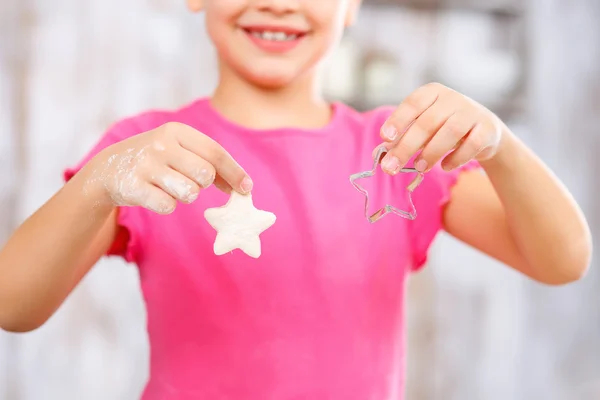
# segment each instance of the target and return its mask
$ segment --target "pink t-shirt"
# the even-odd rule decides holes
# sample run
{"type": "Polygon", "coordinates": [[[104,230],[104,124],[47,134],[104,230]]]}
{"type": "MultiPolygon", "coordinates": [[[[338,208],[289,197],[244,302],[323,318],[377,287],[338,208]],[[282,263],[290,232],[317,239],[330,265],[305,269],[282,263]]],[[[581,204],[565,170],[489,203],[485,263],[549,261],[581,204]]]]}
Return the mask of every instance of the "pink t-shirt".
{"type": "MultiPolygon", "coordinates": [[[[195,204],[179,206],[173,214],[164,217],[141,208],[126,207],[120,210],[119,223],[128,234],[119,238],[110,252],[138,265],[147,311],[151,351],[149,380],[142,400],[402,400],[404,387],[404,306],[405,282],[410,272],[423,266],[429,246],[441,227],[442,207],[459,172],[447,173],[438,168],[430,172],[413,196],[419,217],[413,222],[390,214],[376,224],[369,224],[364,215],[364,197],[350,185],[349,175],[372,168],[372,151],[380,142],[379,129],[393,108],[382,108],[364,113],[336,103],[330,124],[319,130],[283,129],[260,131],[248,129],[229,122],[213,109],[208,99],[202,99],[175,111],[151,111],[115,124],[78,166],[65,172],[67,180],[102,148],[171,121],[182,122],[212,137],[228,150],[252,177],[255,184],[253,192],[255,207],[275,213],[278,221],[261,235],[262,256],[255,260],[238,251],[218,257],[212,253],[215,232],[202,216],[206,208],[224,205],[228,197],[213,187],[203,191],[195,204]]],[[[369,183],[375,207],[388,203],[407,208],[406,186],[412,178],[404,173],[392,178],[380,172],[369,183]]]]}

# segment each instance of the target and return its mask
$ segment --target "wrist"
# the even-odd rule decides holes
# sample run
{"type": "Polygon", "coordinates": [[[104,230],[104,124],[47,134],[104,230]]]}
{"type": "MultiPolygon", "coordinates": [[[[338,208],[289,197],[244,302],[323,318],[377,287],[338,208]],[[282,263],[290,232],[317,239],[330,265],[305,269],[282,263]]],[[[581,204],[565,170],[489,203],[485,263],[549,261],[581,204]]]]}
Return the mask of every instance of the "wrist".
{"type": "Polygon", "coordinates": [[[106,188],[105,183],[101,177],[96,174],[96,170],[93,165],[89,164],[81,169],[68,183],[67,185],[74,195],[79,197],[82,201],[83,205],[91,208],[92,210],[100,212],[112,212],[116,207],[111,197],[106,188]]]}
{"type": "Polygon", "coordinates": [[[487,171],[500,169],[513,168],[515,165],[523,146],[519,140],[507,127],[503,127],[501,138],[496,153],[489,160],[479,161],[482,168],[487,171]]]}

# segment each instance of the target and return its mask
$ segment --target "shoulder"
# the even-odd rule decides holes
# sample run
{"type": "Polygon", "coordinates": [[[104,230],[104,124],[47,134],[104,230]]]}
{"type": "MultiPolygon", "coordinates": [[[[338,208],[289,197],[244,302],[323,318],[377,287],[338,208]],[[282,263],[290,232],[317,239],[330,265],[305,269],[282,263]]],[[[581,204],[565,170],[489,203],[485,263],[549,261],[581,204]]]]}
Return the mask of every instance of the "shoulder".
{"type": "Polygon", "coordinates": [[[394,111],[396,107],[388,106],[383,106],[368,110],[357,110],[351,106],[340,103],[335,103],[336,118],[337,124],[334,123],[336,134],[343,134],[348,144],[356,151],[366,152],[370,158],[373,149],[382,143],[380,132],[381,128],[385,122],[394,111]]]}
{"type": "Polygon", "coordinates": [[[194,123],[190,116],[197,115],[196,109],[201,106],[201,100],[199,100],[180,108],[171,110],[165,109],[158,109],[150,110],[131,116],[123,118],[114,123],[98,137],[94,137],[91,146],[91,150],[87,145],[80,150],[85,155],[76,166],[67,170],[65,175],[68,179],[93,157],[102,150],[112,145],[130,138],[134,136],[157,128],[169,122],[178,122],[188,124],[194,123]]]}
{"type": "Polygon", "coordinates": [[[390,106],[382,106],[372,109],[364,111],[360,111],[348,105],[340,103],[335,103],[336,111],[344,121],[344,122],[362,128],[371,128],[379,130],[381,126],[394,111],[396,107],[390,106]]]}
{"type": "Polygon", "coordinates": [[[163,109],[157,108],[144,111],[134,115],[127,116],[112,124],[107,133],[116,139],[121,140],[155,129],[170,122],[177,122],[189,125],[194,125],[194,117],[201,108],[206,99],[202,98],[177,108],[169,109],[163,109]]]}

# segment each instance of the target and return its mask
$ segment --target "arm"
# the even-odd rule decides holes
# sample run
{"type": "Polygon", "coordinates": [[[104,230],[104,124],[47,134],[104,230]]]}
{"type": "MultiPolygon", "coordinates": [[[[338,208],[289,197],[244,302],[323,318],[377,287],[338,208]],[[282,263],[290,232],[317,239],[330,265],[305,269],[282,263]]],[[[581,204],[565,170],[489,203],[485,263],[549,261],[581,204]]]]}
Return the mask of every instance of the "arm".
{"type": "Polygon", "coordinates": [[[455,237],[542,283],[551,284],[564,284],[578,279],[583,276],[590,263],[592,247],[590,230],[582,213],[570,194],[560,182],[536,156],[521,142],[509,132],[505,132],[496,157],[480,162],[488,177],[474,171],[462,174],[452,192],[452,197],[444,213],[444,225],[446,230],[455,237]]]}
{"type": "Polygon", "coordinates": [[[19,227],[0,252],[0,327],[6,331],[21,332],[29,331],[39,327],[51,316],[82,278],[109,248],[117,231],[116,216],[118,211],[108,202],[98,202],[100,193],[90,193],[84,195],[82,177],[77,175],[42,207],[19,227]]]}
{"type": "Polygon", "coordinates": [[[167,123],[153,130],[133,135],[119,142],[109,135],[92,151],[95,155],[58,193],[20,227],[0,252],[0,327],[6,330],[22,332],[36,329],[48,319],[97,260],[107,251],[119,232],[116,206],[142,207],[152,212],[164,215],[172,213],[179,203],[193,203],[201,190],[213,184],[225,191],[235,190],[241,193],[249,193],[252,188],[252,181],[242,168],[218,143],[190,127],[177,123],[167,123]]]}
{"type": "Polygon", "coordinates": [[[566,189],[537,157],[513,135],[505,124],[489,110],[467,97],[440,84],[434,83],[423,86],[409,95],[389,117],[383,125],[380,134],[389,151],[382,161],[382,169],[393,176],[415,155],[414,167],[421,172],[429,172],[437,165],[448,171],[457,169],[473,160],[477,160],[489,177],[474,173],[464,173],[451,193],[451,200],[444,210],[443,221],[446,230],[456,237],[541,282],[549,284],[568,283],[581,277],[589,266],[592,249],[590,230],[580,210],[566,189]]]}

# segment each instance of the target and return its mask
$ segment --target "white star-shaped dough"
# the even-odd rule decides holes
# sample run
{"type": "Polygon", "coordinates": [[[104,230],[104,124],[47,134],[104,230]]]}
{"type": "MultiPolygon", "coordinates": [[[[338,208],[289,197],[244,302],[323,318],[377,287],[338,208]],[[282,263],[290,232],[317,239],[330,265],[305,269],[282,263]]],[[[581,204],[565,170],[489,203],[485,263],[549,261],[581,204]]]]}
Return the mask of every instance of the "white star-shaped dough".
{"type": "Polygon", "coordinates": [[[207,209],[204,214],[205,218],[208,222],[217,232],[214,247],[214,253],[217,255],[223,255],[235,249],[239,249],[249,256],[255,258],[261,257],[261,244],[259,235],[275,223],[276,217],[273,213],[256,209],[253,203],[251,195],[243,195],[233,191],[227,204],[221,207],[207,209]]]}

